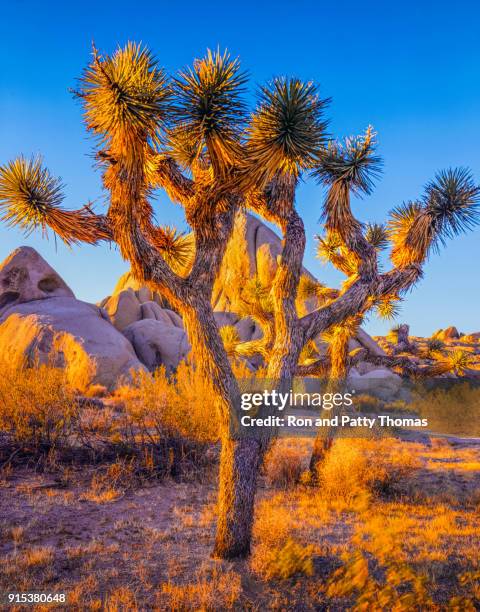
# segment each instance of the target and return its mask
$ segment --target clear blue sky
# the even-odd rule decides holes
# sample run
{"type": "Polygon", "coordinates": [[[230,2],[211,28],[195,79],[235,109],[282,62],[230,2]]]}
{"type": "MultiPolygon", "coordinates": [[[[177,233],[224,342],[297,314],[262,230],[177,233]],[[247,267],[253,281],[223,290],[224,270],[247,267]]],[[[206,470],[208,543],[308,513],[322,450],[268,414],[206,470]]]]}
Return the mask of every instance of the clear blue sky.
{"type": "MultiPolygon", "coordinates": [[[[317,81],[324,96],[334,98],[330,107],[331,131],[336,137],[360,132],[370,123],[377,129],[380,151],[385,161],[385,172],[373,196],[354,205],[363,220],[383,220],[387,211],[404,200],[416,198],[437,169],[459,165],[469,165],[480,183],[480,35],[480,5],[477,1],[331,2],[297,0],[293,2],[262,0],[191,2],[156,1],[36,2],[18,0],[3,4],[0,31],[0,164],[19,154],[42,153],[51,171],[62,177],[67,186],[66,206],[76,207],[91,199],[103,203],[98,174],[92,168],[92,143],[81,122],[81,110],[68,91],[89,59],[92,38],[100,50],[109,52],[129,40],[142,41],[150,47],[170,73],[190,63],[209,47],[226,47],[241,59],[252,80],[252,87],[276,75],[287,74],[317,81]]],[[[409,322],[413,334],[429,334],[437,328],[454,324],[464,331],[480,331],[479,303],[480,227],[476,232],[456,239],[438,256],[433,256],[427,265],[423,282],[407,297],[399,321],[409,322]]],[[[95,302],[111,292],[118,276],[128,268],[115,250],[108,247],[77,247],[73,251],[37,236],[26,239],[17,232],[0,227],[0,261],[21,244],[31,244],[55,267],[81,299],[95,302]]],[[[336,283],[341,277],[320,265],[315,259],[313,235],[317,232],[322,193],[315,184],[305,183],[299,191],[298,204],[310,234],[305,263],[323,282],[336,283]]],[[[159,197],[157,214],[159,221],[182,223],[179,211],[159,197]]],[[[372,319],[366,329],[379,334],[391,325],[372,319]]]]}

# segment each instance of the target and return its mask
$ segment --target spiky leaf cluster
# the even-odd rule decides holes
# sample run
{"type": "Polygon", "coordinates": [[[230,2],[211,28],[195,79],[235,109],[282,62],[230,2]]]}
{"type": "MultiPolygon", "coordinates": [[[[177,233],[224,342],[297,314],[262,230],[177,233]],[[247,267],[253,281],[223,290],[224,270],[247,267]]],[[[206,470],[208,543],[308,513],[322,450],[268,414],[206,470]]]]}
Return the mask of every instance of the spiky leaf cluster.
{"type": "Polygon", "coordinates": [[[159,68],[155,59],[148,50],[135,43],[129,43],[123,48],[119,48],[111,55],[100,56],[94,48],[93,60],[80,79],[80,88],[77,94],[83,102],[85,120],[87,127],[100,137],[102,144],[110,145],[114,144],[116,150],[126,154],[130,148],[149,139],[153,142],[158,142],[161,128],[165,126],[168,117],[169,101],[169,90],[165,72],[159,68]]]}
{"type": "Polygon", "coordinates": [[[390,244],[388,230],[384,224],[370,223],[366,227],[365,236],[366,240],[378,251],[385,249],[386,248],[390,244]]]}
{"type": "Polygon", "coordinates": [[[337,298],[339,293],[338,290],[328,287],[307,275],[301,275],[297,290],[296,306],[299,316],[303,316],[309,312],[314,304],[317,306],[324,305],[331,300],[337,298]],[[315,300],[314,302],[309,304],[309,300],[315,300]]]}
{"type": "Polygon", "coordinates": [[[297,298],[301,300],[305,300],[316,297],[318,294],[319,289],[323,287],[323,285],[311,277],[305,274],[303,274],[300,278],[297,291],[297,298]]]}
{"type": "Polygon", "coordinates": [[[480,186],[475,185],[470,171],[464,168],[451,168],[437,173],[434,180],[427,185],[424,196],[421,201],[407,203],[393,210],[389,224],[389,233],[394,246],[392,252],[392,262],[399,266],[423,262],[432,249],[437,250],[446,240],[470,229],[479,222],[480,186]]]}
{"type": "Polygon", "coordinates": [[[99,237],[99,232],[95,220],[88,207],[75,211],[71,211],[61,207],[64,198],[62,181],[52,176],[47,169],[42,166],[42,161],[40,157],[27,159],[20,157],[0,168],[0,219],[10,226],[17,226],[27,234],[39,228],[45,233],[49,226],[68,244],[80,241],[95,243],[99,237]]]}
{"type": "Polygon", "coordinates": [[[447,373],[453,373],[459,376],[465,375],[466,371],[474,365],[474,358],[472,354],[466,351],[460,349],[451,350],[447,355],[441,357],[437,362],[428,368],[429,375],[439,375],[447,373]]]}
{"type": "Polygon", "coordinates": [[[175,228],[170,226],[156,227],[155,242],[155,246],[161,253],[167,263],[178,273],[184,273],[188,271],[193,261],[195,250],[194,238],[192,234],[187,234],[180,232],[175,228]]]}
{"type": "Polygon", "coordinates": [[[270,288],[266,286],[259,280],[257,275],[247,280],[243,289],[240,303],[238,306],[238,315],[245,317],[250,316],[262,326],[265,320],[273,311],[273,300],[271,295],[270,288]]]}
{"type": "Polygon", "coordinates": [[[276,173],[298,175],[304,170],[313,166],[325,142],[326,123],[323,118],[325,106],[329,101],[320,98],[317,88],[312,82],[303,82],[295,78],[277,78],[260,89],[258,105],[247,131],[247,169],[250,177],[254,176],[258,185],[266,184],[276,173]]]}
{"type": "Polygon", "coordinates": [[[183,70],[173,82],[173,91],[175,98],[172,115],[175,123],[175,128],[171,136],[170,142],[173,152],[187,165],[191,165],[193,161],[208,155],[209,160],[216,172],[222,174],[238,159],[240,148],[240,137],[245,116],[245,105],[242,97],[244,90],[243,86],[246,80],[245,74],[240,71],[239,59],[231,59],[228,53],[213,52],[209,50],[204,58],[195,61],[193,67],[183,70]]]}
{"type": "Polygon", "coordinates": [[[375,135],[372,128],[368,127],[364,135],[346,138],[344,142],[330,142],[320,155],[318,163],[313,173],[322,184],[329,185],[340,183],[347,185],[352,192],[357,193],[369,194],[373,191],[374,182],[380,175],[382,167],[382,158],[375,153],[376,146],[375,135]]]}
{"type": "Polygon", "coordinates": [[[368,194],[372,191],[375,179],[379,176],[382,163],[380,157],[375,154],[375,136],[370,126],[363,136],[347,138],[344,143],[331,142],[320,156],[313,174],[319,182],[328,187],[327,194],[322,209],[322,214],[327,230],[332,230],[339,234],[346,244],[360,234],[363,228],[352,212],[350,203],[351,193],[358,194],[368,194]]]}
{"type": "Polygon", "coordinates": [[[359,260],[357,256],[346,248],[345,244],[340,234],[334,230],[328,230],[325,236],[316,236],[317,242],[317,247],[316,256],[324,263],[330,263],[349,277],[353,275],[357,272],[359,260]]]}
{"type": "Polygon", "coordinates": [[[322,333],[322,339],[330,345],[333,345],[337,342],[345,341],[353,337],[357,334],[360,323],[360,319],[356,315],[347,317],[343,322],[332,326],[322,333]]]}
{"type": "Polygon", "coordinates": [[[470,353],[461,349],[457,349],[450,352],[447,357],[446,361],[450,366],[451,371],[458,375],[462,375],[465,374],[465,370],[469,369],[473,365],[474,361],[474,356],[470,353]]]}
{"type": "Polygon", "coordinates": [[[436,240],[444,245],[447,238],[451,238],[472,228],[479,223],[480,186],[475,185],[471,172],[465,168],[449,168],[436,174],[435,179],[427,185],[424,198],[426,215],[430,217],[435,233],[436,240]]]}
{"type": "Polygon", "coordinates": [[[411,234],[413,226],[422,213],[422,203],[418,201],[410,201],[402,204],[391,211],[388,226],[389,236],[393,246],[391,256],[392,261],[395,265],[400,267],[417,262],[419,263],[423,261],[427,254],[430,242],[428,237],[421,245],[417,245],[416,249],[408,243],[408,239],[411,234]]]}
{"type": "Polygon", "coordinates": [[[227,354],[231,357],[235,356],[235,351],[237,346],[240,342],[240,338],[237,329],[232,325],[227,325],[220,328],[220,335],[222,339],[227,354]]]}
{"type": "Polygon", "coordinates": [[[387,295],[375,300],[374,305],[375,310],[378,317],[385,320],[391,320],[397,318],[401,312],[401,299],[396,295],[387,295]]]}
{"type": "Polygon", "coordinates": [[[307,365],[317,360],[319,356],[319,353],[314,341],[310,339],[303,347],[299,357],[299,363],[302,364],[307,365]]]}

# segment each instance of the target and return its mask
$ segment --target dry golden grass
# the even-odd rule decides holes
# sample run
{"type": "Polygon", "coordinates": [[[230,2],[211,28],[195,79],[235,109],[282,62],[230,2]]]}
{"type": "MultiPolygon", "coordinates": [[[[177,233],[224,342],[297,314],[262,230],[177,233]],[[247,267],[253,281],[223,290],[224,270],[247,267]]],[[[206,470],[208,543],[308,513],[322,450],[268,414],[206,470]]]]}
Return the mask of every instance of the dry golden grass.
{"type": "MultiPolygon", "coordinates": [[[[8,503],[0,501],[0,527],[6,543],[0,563],[0,590],[13,583],[24,589],[46,589],[53,578],[58,589],[68,594],[69,610],[204,610],[243,609],[474,610],[478,603],[478,590],[480,514],[471,494],[479,487],[480,473],[471,466],[480,461],[479,448],[454,449],[444,441],[433,442],[432,447],[390,440],[338,440],[321,472],[330,494],[323,496],[321,481],[315,485],[293,484],[280,489],[269,486],[261,490],[256,510],[252,556],[247,562],[221,563],[208,560],[215,526],[215,488],[201,483],[157,485],[146,488],[129,474],[128,464],[97,468],[81,484],[74,474],[66,479],[73,498],[66,504],[41,486],[46,476],[28,477],[16,482],[16,475],[7,485],[8,503]],[[100,490],[109,483],[125,493],[108,503],[92,498],[82,502],[82,494],[92,491],[92,480],[100,490]],[[352,500],[335,480],[347,474],[360,491],[368,492],[368,502],[363,506],[352,500]],[[383,474],[391,468],[396,480],[385,489],[377,485],[383,474]],[[450,489],[448,499],[443,499],[444,480],[448,479],[450,489]],[[338,491],[344,500],[339,502],[333,491],[338,491]],[[25,520],[25,508],[30,508],[29,520],[25,520]],[[449,468],[443,471],[439,467],[444,461],[449,468]]],[[[303,446],[307,462],[310,443],[303,446]]]]}
{"type": "Polygon", "coordinates": [[[408,477],[422,466],[421,460],[407,451],[400,442],[390,439],[377,440],[361,439],[336,439],[319,466],[317,476],[319,501],[338,512],[347,511],[356,511],[361,512],[368,508],[373,497],[380,494],[391,495],[399,492],[408,481],[408,477]]]}
{"type": "Polygon", "coordinates": [[[177,369],[174,379],[168,378],[163,367],[157,369],[153,375],[142,371],[134,373],[132,384],[116,390],[114,397],[124,405],[126,416],[138,429],[140,435],[147,437],[153,433],[164,436],[173,434],[200,441],[213,441],[217,439],[219,429],[214,410],[209,412],[209,418],[205,418],[205,406],[210,405],[212,400],[211,387],[201,374],[183,361],[177,369]]]}
{"type": "Polygon", "coordinates": [[[110,593],[105,600],[104,605],[98,609],[103,610],[106,612],[126,612],[127,610],[130,612],[136,612],[140,609],[137,604],[136,597],[133,591],[127,587],[122,586],[110,593]]]}
{"type": "Polygon", "coordinates": [[[54,551],[52,547],[35,547],[23,551],[22,555],[19,561],[21,565],[29,568],[33,567],[44,566],[49,564],[53,562],[54,556],[54,551]]]}
{"type": "Polygon", "coordinates": [[[264,471],[266,480],[269,485],[276,488],[290,488],[300,482],[303,473],[307,467],[307,461],[308,457],[302,440],[278,440],[270,448],[264,460],[264,471]]]}
{"type": "MultiPolygon", "coordinates": [[[[85,395],[79,402],[78,390],[71,388],[63,370],[46,365],[30,368],[16,369],[4,364],[3,376],[0,380],[0,482],[7,480],[12,466],[34,460],[40,468],[54,470],[62,479],[67,463],[105,463],[107,471],[121,467],[121,486],[117,486],[119,477],[112,471],[106,475],[107,486],[100,486],[95,480],[85,499],[112,501],[133,483],[137,485],[142,480],[190,474],[191,478],[201,475],[204,466],[215,460],[216,454],[211,444],[216,438],[217,424],[214,418],[205,418],[204,407],[211,400],[208,386],[193,369],[184,365],[179,367],[175,379],[167,377],[164,369],[160,369],[153,375],[145,372],[134,374],[132,385],[120,388],[113,398],[108,398],[103,406],[85,403],[85,395]]],[[[104,390],[92,387],[86,394],[102,395],[104,390]]]]}
{"type": "Polygon", "coordinates": [[[161,609],[166,609],[174,611],[191,610],[208,611],[233,609],[241,593],[241,575],[234,571],[223,571],[214,567],[210,570],[202,569],[198,572],[193,581],[179,585],[171,581],[162,584],[157,595],[157,601],[161,609]]]}
{"type": "Polygon", "coordinates": [[[302,545],[290,537],[284,543],[274,546],[262,546],[257,548],[255,554],[252,559],[251,566],[254,572],[258,573],[267,580],[275,579],[286,580],[298,575],[312,576],[314,572],[312,558],[314,550],[314,545],[302,545]]]}
{"type": "Polygon", "coordinates": [[[43,365],[34,368],[17,369],[10,363],[0,360],[0,368],[2,375],[0,379],[0,431],[15,443],[31,445],[36,448],[43,446],[54,447],[70,435],[78,412],[74,403],[75,393],[69,386],[63,370],[43,365]]]}

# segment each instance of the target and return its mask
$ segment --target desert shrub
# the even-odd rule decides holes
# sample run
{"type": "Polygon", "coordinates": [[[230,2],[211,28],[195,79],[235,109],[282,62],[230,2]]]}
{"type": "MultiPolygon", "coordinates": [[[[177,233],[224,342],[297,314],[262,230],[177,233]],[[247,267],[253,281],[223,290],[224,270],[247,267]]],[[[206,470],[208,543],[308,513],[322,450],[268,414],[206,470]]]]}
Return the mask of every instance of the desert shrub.
{"type": "Polygon", "coordinates": [[[96,384],[90,384],[85,388],[84,392],[84,396],[88,398],[100,398],[104,397],[108,395],[108,390],[104,385],[96,384]]]}
{"type": "Polygon", "coordinates": [[[439,385],[431,389],[418,387],[413,401],[409,407],[421,416],[428,419],[429,429],[436,432],[463,436],[480,436],[480,387],[476,384],[465,382],[456,382],[443,385],[439,385]]]}
{"type": "Polygon", "coordinates": [[[219,428],[215,410],[209,410],[212,397],[209,383],[193,367],[183,363],[178,368],[175,375],[167,376],[164,367],[159,368],[152,374],[144,371],[132,372],[132,381],[130,385],[122,387],[116,391],[115,398],[120,408],[116,421],[114,436],[110,431],[110,439],[124,455],[135,454],[142,464],[140,467],[145,475],[170,475],[176,477],[182,474],[185,478],[188,473],[195,477],[204,473],[203,468],[211,464],[217,456],[211,444],[218,439],[219,428]]]}
{"type": "Polygon", "coordinates": [[[219,429],[216,412],[209,409],[212,399],[211,387],[208,382],[193,366],[181,362],[174,376],[168,378],[164,367],[158,368],[154,374],[142,371],[132,373],[133,379],[131,386],[123,387],[116,392],[116,397],[123,401],[126,416],[138,429],[139,433],[146,438],[173,436],[177,435],[197,441],[208,442],[217,440],[219,429]]]}
{"type": "Polygon", "coordinates": [[[477,336],[473,334],[465,334],[467,335],[463,335],[460,339],[461,342],[475,344],[478,342],[479,338],[477,338],[477,336]]]}
{"type": "Polygon", "coordinates": [[[78,413],[74,392],[68,383],[63,370],[46,365],[40,365],[35,368],[21,368],[2,362],[0,366],[2,374],[0,378],[0,430],[10,443],[27,445],[36,448],[51,448],[65,442],[72,432],[78,413]]]}
{"type": "Polygon", "coordinates": [[[405,483],[422,465],[419,459],[399,442],[391,439],[373,440],[361,439],[357,440],[339,439],[334,441],[333,445],[317,468],[317,478],[320,498],[336,511],[351,510],[362,511],[367,508],[373,495],[392,495],[403,491],[405,483]]]}
{"type": "Polygon", "coordinates": [[[272,445],[267,454],[264,461],[264,471],[266,480],[269,485],[274,487],[287,489],[297,484],[301,479],[302,474],[306,467],[305,463],[305,459],[309,455],[298,444],[298,440],[294,447],[282,439],[272,445]]]}
{"type": "Polygon", "coordinates": [[[256,549],[251,561],[252,569],[267,580],[274,579],[286,580],[296,575],[301,575],[312,576],[314,571],[312,558],[314,547],[311,545],[304,545],[297,542],[291,537],[284,542],[273,547],[269,546],[261,545],[256,549]]]}
{"type": "Polygon", "coordinates": [[[112,463],[97,468],[92,475],[90,487],[88,491],[83,495],[83,499],[85,499],[99,503],[104,503],[113,501],[119,497],[126,491],[130,489],[139,482],[139,467],[135,457],[129,459],[120,458],[112,463]]]}
{"type": "Polygon", "coordinates": [[[377,411],[384,406],[384,402],[379,398],[373,395],[370,395],[366,393],[355,395],[355,409],[361,412],[368,412],[377,411]]]}
{"type": "MultiPolygon", "coordinates": [[[[163,368],[152,375],[146,372],[133,372],[131,385],[120,388],[111,402],[105,403],[78,397],[78,390],[70,385],[64,369],[38,364],[33,368],[23,368],[3,363],[0,381],[0,442],[8,460],[14,450],[15,461],[40,454],[50,467],[64,460],[81,462],[88,461],[118,464],[134,460],[134,477],[139,478],[177,475],[189,466],[197,472],[207,462],[207,453],[217,436],[217,423],[214,415],[206,409],[211,398],[208,385],[193,368],[183,364],[172,378],[167,377],[163,368]]],[[[93,486],[92,495],[105,498],[117,490],[113,485],[109,487],[93,486]]]]}
{"type": "Polygon", "coordinates": [[[446,345],[444,341],[438,338],[433,337],[428,339],[426,345],[428,355],[433,355],[436,353],[443,353],[446,345]]]}
{"type": "Polygon", "coordinates": [[[337,439],[317,467],[317,480],[322,500],[338,511],[349,510],[363,510],[368,503],[370,498],[372,485],[375,475],[365,453],[359,446],[360,441],[337,439]]]}
{"type": "Polygon", "coordinates": [[[416,445],[411,443],[406,444],[396,439],[386,438],[379,440],[362,440],[362,446],[372,470],[372,478],[370,482],[370,489],[375,495],[385,497],[400,496],[406,493],[410,493],[415,482],[414,477],[424,465],[424,461],[420,459],[416,451],[416,445]]]}

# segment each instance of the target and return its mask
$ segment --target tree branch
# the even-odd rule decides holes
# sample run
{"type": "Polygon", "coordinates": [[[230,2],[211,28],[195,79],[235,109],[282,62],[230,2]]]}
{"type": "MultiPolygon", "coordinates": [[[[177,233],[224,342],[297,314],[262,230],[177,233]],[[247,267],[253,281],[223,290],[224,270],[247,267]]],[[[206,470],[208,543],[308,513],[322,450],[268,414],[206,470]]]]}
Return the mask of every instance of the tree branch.
{"type": "Polygon", "coordinates": [[[176,162],[171,157],[165,156],[158,156],[156,160],[156,173],[155,171],[153,186],[163,188],[171,200],[187,207],[191,199],[195,194],[195,185],[194,181],[184,176],[176,162]]]}
{"type": "Polygon", "coordinates": [[[225,211],[219,214],[213,214],[211,218],[206,218],[202,226],[194,225],[193,230],[195,241],[195,258],[189,275],[186,280],[189,285],[207,289],[211,293],[216,278],[219,272],[228,242],[231,236],[234,227],[235,215],[240,204],[240,199],[236,196],[228,196],[228,205],[225,211]]]}
{"type": "Polygon", "coordinates": [[[301,322],[304,333],[305,343],[332,325],[339,323],[352,312],[362,312],[367,308],[369,298],[376,298],[401,292],[407,290],[421,278],[422,274],[421,267],[417,264],[413,264],[404,268],[397,268],[371,279],[367,282],[360,277],[342,294],[332,302],[302,317],[301,322]]]}
{"type": "Polygon", "coordinates": [[[296,369],[295,376],[301,376],[306,377],[311,376],[320,377],[327,376],[331,365],[329,356],[324,356],[309,364],[302,365],[298,365],[296,369]]]}
{"type": "Polygon", "coordinates": [[[357,313],[363,310],[371,293],[371,284],[358,279],[351,285],[347,291],[328,304],[306,315],[299,320],[304,334],[304,341],[305,343],[327,329],[331,326],[342,321],[353,312],[357,313]]]}

